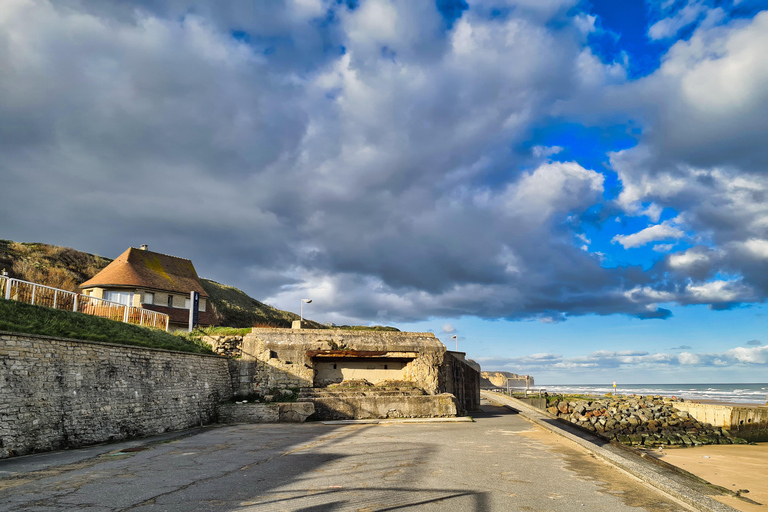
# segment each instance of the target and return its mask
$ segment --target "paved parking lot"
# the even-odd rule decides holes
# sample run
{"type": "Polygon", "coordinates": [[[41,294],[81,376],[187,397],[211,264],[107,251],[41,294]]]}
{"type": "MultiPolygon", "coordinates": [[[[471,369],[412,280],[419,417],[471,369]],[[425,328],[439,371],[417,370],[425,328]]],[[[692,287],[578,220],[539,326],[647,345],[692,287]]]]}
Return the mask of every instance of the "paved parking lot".
{"type": "Polygon", "coordinates": [[[596,511],[681,510],[678,506],[614,469],[568,441],[541,429],[506,409],[486,404],[474,423],[447,423],[360,425],[289,424],[232,426],[202,429],[181,438],[165,437],[0,461],[0,511],[104,511],[380,511],[389,510],[484,511],[494,510],[563,511],[583,510],[596,511]]]}

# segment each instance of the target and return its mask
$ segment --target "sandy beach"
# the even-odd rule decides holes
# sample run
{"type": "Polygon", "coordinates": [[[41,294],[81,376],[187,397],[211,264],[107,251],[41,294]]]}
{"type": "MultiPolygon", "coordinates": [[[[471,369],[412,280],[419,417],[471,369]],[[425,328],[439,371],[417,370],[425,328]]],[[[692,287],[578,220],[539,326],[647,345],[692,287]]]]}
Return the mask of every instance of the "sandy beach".
{"type": "Polygon", "coordinates": [[[722,496],[715,499],[739,510],[754,512],[768,512],[768,443],[759,443],[755,445],[711,445],[680,449],[666,449],[662,451],[655,450],[647,452],[653,456],[687,471],[713,484],[735,491],[745,489],[748,493],[741,492],[745,497],[760,504],[753,504],[735,497],[722,496]]]}

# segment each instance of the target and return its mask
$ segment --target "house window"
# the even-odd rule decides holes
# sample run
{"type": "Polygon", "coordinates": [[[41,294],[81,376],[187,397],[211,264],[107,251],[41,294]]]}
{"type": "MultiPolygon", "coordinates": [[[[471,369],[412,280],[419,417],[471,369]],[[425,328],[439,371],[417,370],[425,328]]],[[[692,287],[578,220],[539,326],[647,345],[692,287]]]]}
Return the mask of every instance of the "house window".
{"type": "Polygon", "coordinates": [[[185,302],[184,307],[186,309],[190,309],[191,305],[191,303],[190,298],[185,298],[185,302]]]}
{"type": "Polygon", "coordinates": [[[116,302],[122,304],[126,305],[131,306],[133,301],[133,292],[107,291],[106,290],[104,298],[108,301],[116,302]]]}
{"type": "Polygon", "coordinates": [[[201,299],[199,305],[199,311],[201,312],[205,312],[206,310],[206,301],[203,299],[201,299]]]}
{"type": "Polygon", "coordinates": [[[146,292],[145,292],[144,297],[144,304],[148,304],[150,305],[154,304],[154,293],[146,292]]]}
{"type": "Polygon", "coordinates": [[[172,308],[173,306],[173,296],[169,294],[167,303],[169,308],[172,308]]]}

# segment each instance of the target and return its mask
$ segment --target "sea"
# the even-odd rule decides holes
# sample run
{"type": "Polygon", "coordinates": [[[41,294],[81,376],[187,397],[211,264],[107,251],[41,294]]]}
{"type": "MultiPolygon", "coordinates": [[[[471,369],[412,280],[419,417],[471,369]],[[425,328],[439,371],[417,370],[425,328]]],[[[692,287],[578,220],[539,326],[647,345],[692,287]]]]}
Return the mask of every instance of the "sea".
{"type": "MultiPolygon", "coordinates": [[[[676,397],[694,401],[701,400],[736,403],[765,405],[768,400],[768,383],[707,384],[625,384],[617,383],[616,393],[624,395],[659,395],[667,397],[676,397]]],[[[550,393],[603,395],[614,391],[612,383],[587,385],[541,385],[537,383],[535,389],[543,388],[550,393]]]]}

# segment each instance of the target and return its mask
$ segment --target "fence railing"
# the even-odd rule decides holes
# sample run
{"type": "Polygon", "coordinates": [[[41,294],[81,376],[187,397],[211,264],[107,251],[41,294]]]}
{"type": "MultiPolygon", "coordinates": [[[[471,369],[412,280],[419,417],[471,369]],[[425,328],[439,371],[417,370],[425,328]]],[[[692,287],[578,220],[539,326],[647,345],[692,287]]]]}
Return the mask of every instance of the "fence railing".
{"type": "Polygon", "coordinates": [[[168,330],[169,316],[166,314],[110,301],[94,297],[4,276],[0,276],[0,296],[6,299],[58,309],[78,312],[138,325],[168,330]]]}

